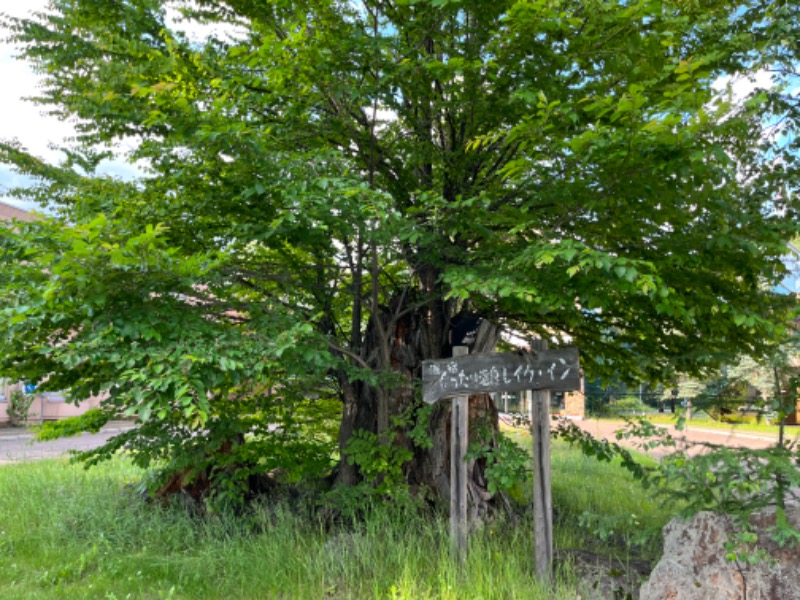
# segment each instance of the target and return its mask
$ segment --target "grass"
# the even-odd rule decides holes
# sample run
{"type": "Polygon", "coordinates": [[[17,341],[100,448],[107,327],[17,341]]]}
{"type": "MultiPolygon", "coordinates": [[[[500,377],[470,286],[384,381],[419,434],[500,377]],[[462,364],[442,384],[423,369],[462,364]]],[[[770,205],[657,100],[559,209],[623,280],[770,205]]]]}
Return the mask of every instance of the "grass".
{"type": "MultiPolygon", "coordinates": [[[[7,599],[96,598],[113,599],[384,598],[409,599],[576,598],[581,584],[568,568],[558,569],[553,589],[538,585],[532,569],[532,525],[525,515],[516,522],[497,520],[470,534],[469,561],[463,573],[450,558],[447,517],[389,508],[374,510],[364,521],[332,529],[315,513],[288,499],[258,508],[246,516],[215,514],[201,519],[178,507],[166,508],[143,502],[128,484],[138,483],[143,474],[122,457],[89,471],[63,461],[45,461],[0,467],[0,597],[7,599]]],[[[618,556],[653,558],[659,544],[658,533],[671,515],[654,505],[628,476],[614,465],[598,463],[558,443],[552,449],[556,549],[613,549],[618,556]]]]}
{"type": "Polygon", "coordinates": [[[637,482],[615,462],[601,463],[574,450],[562,443],[555,443],[552,448],[553,476],[553,505],[559,516],[556,545],[561,548],[587,549],[602,554],[616,553],[621,559],[636,558],[651,560],[660,555],[661,529],[677,510],[667,510],[645,493],[637,482]]]}

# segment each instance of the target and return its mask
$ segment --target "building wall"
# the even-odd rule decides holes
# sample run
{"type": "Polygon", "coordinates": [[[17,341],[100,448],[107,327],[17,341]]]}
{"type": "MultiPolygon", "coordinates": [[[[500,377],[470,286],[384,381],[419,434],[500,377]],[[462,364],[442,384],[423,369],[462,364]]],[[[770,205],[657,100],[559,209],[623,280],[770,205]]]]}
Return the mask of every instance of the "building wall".
{"type": "MultiPolygon", "coordinates": [[[[44,394],[36,394],[32,405],[29,411],[29,419],[34,422],[42,420],[55,420],[67,417],[77,416],[92,408],[99,407],[100,399],[94,398],[81,403],[77,406],[66,402],[63,394],[55,393],[46,393],[44,394]]],[[[13,383],[3,379],[0,383],[0,423],[9,422],[7,409],[10,401],[10,396],[13,391],[22,389],[22,385],[18,383],[13,383]]]]}
{"type": "Polygon", "coordinates": [[[29,212],[20,209],[0,201],[0,221],[9,220],[33,221],[36,217],[29,212]]]}
{"type": "MultiPolygon", "coordinates": [[[[581,391],[568,392],[565,394],[564,405],[564,416],[571,419],[584,420],[586,413],[585,395],[582,389],[581,391]]],[[[580,384],[583,389],[583,377],[580,384]]]]}

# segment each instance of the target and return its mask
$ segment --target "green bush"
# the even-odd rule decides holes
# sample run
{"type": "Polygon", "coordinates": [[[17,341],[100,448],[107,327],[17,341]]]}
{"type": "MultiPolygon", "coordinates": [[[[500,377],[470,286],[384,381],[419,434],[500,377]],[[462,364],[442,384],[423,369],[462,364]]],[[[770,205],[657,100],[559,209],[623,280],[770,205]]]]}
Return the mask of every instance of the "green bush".
{"type": "Polygon", "coordinates": [[[14,426],[21,426],[26,423],[30,416],[29,412],[35,397],[30,394],[26,394],[20,390],[15,390],[10,394],[9,403],[7,408],[7,412],[10,422],[14,426]]]}
{"type": "Polygon", "coordinates": [[[617,400],[612,405],[612,410],[619,413],[638,413],[647,412],[649,409],[638,397],[630,395],[617,400]]]}

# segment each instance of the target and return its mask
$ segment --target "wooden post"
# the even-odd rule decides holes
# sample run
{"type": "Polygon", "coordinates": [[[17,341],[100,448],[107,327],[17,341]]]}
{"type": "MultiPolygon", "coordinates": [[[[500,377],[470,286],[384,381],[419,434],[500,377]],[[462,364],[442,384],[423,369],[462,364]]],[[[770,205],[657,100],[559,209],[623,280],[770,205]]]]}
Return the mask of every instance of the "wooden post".
{"type": "MultiPolygon", "coordinates": [[[[550,412],[551,390],[533,390],[531,406],[531,421],[533,445],[534,523],[534,534],[535,540],[534,553],[535,571],[538,578],[543,581],[549,582],[552,578],[553,546],[552,523],[551,466],[550,453],[550,412]]],[[[547,342],[543,340],[533,340],[531,350],[536,351],[547,350],[547,342]]]]}
{"type": "MultiPolygon", "coordinates": [[[[466,458],[468,438],[468,395],[459,395],[452,398],[451,428],[450,511],[450,530],[454,556],[462,565],[466,562],[467,544],[467,467],[466,458]]],[[[467,355],[469,349],[465,346],[453,346],[453,357],[467,355]]]]}
{"type": "Polygon", "coordinates": [[[467,468],[465,459],[468,437],[468,394],[528,390],[526,396],[531,397],[531,390],[546,388],[533,393],[531,402],[532,432],[534,443],[534,475],[535,561],[537,575],[543,580],[551,580],[553,550],[552,533],[552,506],[550,480],[550,399],[552,390],[563,391],[579,390],[581,386],[579,355],[577,349],[548,350],[545,342],[533,342],[533,353],[492,353],[468,355],[467,348],[454,347],[453,358],[423,361],[423,402],[433,403],[444,397],[453,397],[451,419],[451,538],[455,554],[462,562],[466,559],[467,541],[467,468]]]}

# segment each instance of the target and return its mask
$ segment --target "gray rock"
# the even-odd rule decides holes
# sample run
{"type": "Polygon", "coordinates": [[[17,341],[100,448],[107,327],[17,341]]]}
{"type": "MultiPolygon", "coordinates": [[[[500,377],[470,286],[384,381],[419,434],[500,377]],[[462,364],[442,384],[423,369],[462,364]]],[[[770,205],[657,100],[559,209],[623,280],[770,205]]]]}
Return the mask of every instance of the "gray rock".
{"type": "MultiPolygon", "coordinates": [[[[708,512],[700,512],[690,520],[673,519],[664,529],[664,554],[640,592],[640,600],[800,600],[800,579],[797,575],[797,569],[800,564],[800,546],[779,546],[770,536],[770,530],[776,523],[776,508],[767,508],[753,514],[749,521],[759,540],[744,551],[752,556],[763,550],[762,558],[749,564],[746,560],[731,561],[726,559],[725,541],[733,540],[740,529],[732,517],[708,512]]],[[[796,528],[800,527],[800,508],[793,506],[786,509],[788,521],[796,528]]]]}
{"type": "Polygon", "coordinates": [[[567,550],[557,553],[556,560],[561,563],[579,580],[580,600],[639,600],[639,587],[646,578],[650,571],[650,565],[647,561],[633,560],[620,560],[581,550],[567,550]]]}

